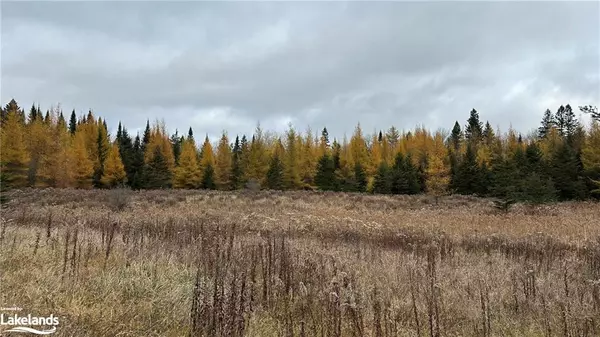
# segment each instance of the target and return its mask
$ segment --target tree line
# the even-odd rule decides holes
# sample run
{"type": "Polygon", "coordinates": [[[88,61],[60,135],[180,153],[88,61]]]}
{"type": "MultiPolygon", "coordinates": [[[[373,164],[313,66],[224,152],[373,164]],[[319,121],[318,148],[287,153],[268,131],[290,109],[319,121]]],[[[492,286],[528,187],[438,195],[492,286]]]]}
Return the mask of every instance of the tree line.
{"type": "Polygon", "coordinates": [[[125,185],[135,189],[177,188],[233,190],[247,187],[280,190],[311,189],[388,194],[410,194],[427,193],[437,196],[455,193],[537,202],[560,200],[585,199],[598,194],[600,175],[600,116],[595,106],[581,106],[580,111],[592,116],[589,126],[579,121],[570,105],[561,106],[554,112],[546,109],[538,131],[523,136],[511,128],[504,133],[491,127],[489,122],[483,123],[475,109],[471,111],[465,126],[456,121],[450,133],[443,130],[432,132],[423,127],[403,132],[393,126],[366,136],[359,123],[350,138],[331,140],[326,127],[316,134],[309,130],[300,132],[290,125],[287,131],[281,135],[264,130],[258,125],[251,136],[237,135],[232,142],[224,130],[217,144],[212,144],[207,135],[198,147],[191,127],[186,134],[168,134],[164,122],[147,123],[143,133],[132,136],[120,122],[115,136],[109,134],[106,122],[91,111],[78,117],[73,109],[67,122],[60,107],[49,108],[45,114],[33,104],[27,113],[14,99],[1,108],[1,173],[3,188],[38,187],[110,188],[125,185]]]}

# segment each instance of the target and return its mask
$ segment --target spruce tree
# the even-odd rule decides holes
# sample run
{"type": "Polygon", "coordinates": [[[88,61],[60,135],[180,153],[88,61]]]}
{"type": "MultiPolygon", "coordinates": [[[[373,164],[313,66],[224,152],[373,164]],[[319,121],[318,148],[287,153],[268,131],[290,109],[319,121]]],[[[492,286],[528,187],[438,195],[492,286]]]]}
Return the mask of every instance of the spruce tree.
{"type": "Polygon", "coordinates": [[[327,190],[334,191],[338,189],[338,187],[336,183],[335,166],[333,159],[329,154],[324,154],[326,155],[321,156],[317,164],[317,170],[315,178],[315,183],[319,189],[325,191],[327,190]]]}
{"type": "Polygon", "coordinates": [[[454,153],[459,153],[460,147],[462,141],[463,135],[460,124],[456,121],[450,135],[449,140],[451,151],[452,149],[454,153]]]}
{"type": "Polygon", "coordinates": [[[376,174],[374,178],[373,187],[373,193],[380,194],[392,194],[393,177],[393,173],[386,162],[382,162],[379,166],[376,174]]]}
{"type": "Polygon", "coordinates": [[[364,167],[358,162],[356,162],[354,166],[354,171],[355,191],[358,192],[366,192],[367,188],[367,176],[364,167]]]}
{"type": "Polygon", "coordinates": [[[478,112],[474,109],[472,109],[465,129],[465,137],[468,141],[476,144],[481,140],[483,133],[483,127],[480,121],[478,112]]]}
{"type": "Polygon", "coordinates": [[[130,186],[134,189],[139,189],[146,188],[146,180],[144,158],[143,146],[140,138],[138,133],[135,139],[133,147],[132,158],[132,162],[131,173],[134,179],[130,182],[130,186]]]}
{"type": "Polygon", "coordinates": [[[233,189],[239,189],[243,187],[243,183],[242,178],[243,174],[241,156],[241,145],[239,140],[239,136],[236,136],[232,152],[232,162],[231,179],[231,184],[233,189]]]}
{"type": "Polygon", "coordinates": [[[266,183],[267,188],[273,190],[283,190],[283,163],[279,157],[278,153],[274,153],[271,159],[269,164],[269,168],[267,172],[266,183]]]}
{"type": "Polygon", "coordinates": [[[153,189],[157,189],[168,188],[171,186],[171,179],[172,179],[167,160],[159,147],[155,147],[153,155],[151,160],[146,164],[145,171],[145,188],[153,189]]]}
{"type": "Polygon", "coordinates": [[[586,197],[587,189],[582,177],[582,169],[576,154],[570,145],[566,142],[561,145],[552,158],[550,170],[553,182],[558,192],[558,197],[560,200],[583,199],[586,197]]]}
{"type": "Polygon", "coordinates": [[[541,126],[538,129],[538,136],[540,139],[544,139],[549,132],[551,128],[556,126],[556,121],[554,116],[551,111],[548,109],[544,112],[544,114],[543,118],[541,122],[541,126]]]}
{"type": "Polygon", "coordinates": [[[599,122],[600,122],[600,113],[597,107],[596,106],[588,105],[586,106],[579,106],[580,111],[587,114],[590,114],[591,118],[596,121],[599,122]]]}
{"type": "Polygon", "coordinates": [[[477,193],[481,189],[482,171],[479,165],[478,166],[476,155],[472,145],[468,144],[464,158],[458,166],[456,172],[455,176],[452,182],[456,193],[468,195],[477,193]]]}
{"type": "Polygon", "coordinates": [[[216,186],[214,173],[214,169],[212,164],[209,164],[205,166],[201,183],[201,187],[204,189],[208,189],[212,190],[216,189],[216,186]]]}
{"type": "Polygon", "coordinates": [[[73,135],[74,135],[76,131],[77,125],[77,117],[76,119],[75,109],[73,109],[70,117],[69,126],[69,130],[72,136],[73,135]]]}

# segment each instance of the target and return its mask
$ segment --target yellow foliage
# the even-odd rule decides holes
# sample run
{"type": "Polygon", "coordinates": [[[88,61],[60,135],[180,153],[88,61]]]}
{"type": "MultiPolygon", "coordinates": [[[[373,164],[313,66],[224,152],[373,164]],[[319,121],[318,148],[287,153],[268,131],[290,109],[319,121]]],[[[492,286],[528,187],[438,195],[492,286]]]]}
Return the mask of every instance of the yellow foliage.
{"type": "Polygon", "coordinates": [[[174,169],[173,184],[173,188],[186,188],[191,189],[198,188],[201,180],[201,174],[197,159],[196,148],[195,143],[193,139],[187,139],[183,142],[179,159],[179,165],[174,169]]]}
{"type": "Polygon", "coordinates": [[[104,186],[109,187],[113,187],[126,182],[126,173],[120,155],[118,145],[115,143],[109,146],[109,148],[107,157],[104,162],[104,167],[102,176],[100,181],[104,186]]]}
{"type": "Polygon", "coordinates": [[[582,150],[581,159],[585,170],[596,170],[600,171],[600,123],[596,121],[592,121],[591,127],[583,147],[582,150]]]}
{"type": "Polygon", "coordinates": [[[29,161],[29,154],[26,148],[24,128],[17,113],[12,111],[7,114],[6,122],[1,125],[0,142],[0,157],[2,164],[1,170],[6,173],[11,184],[16,187],[25,186],[27,181],[27,168],[29,161]]]}
{"type": "Polygon", "coordinates": [[[230,189],[231,174],[232,166],[232,153],[228,137],[225,131],[222,134],[222,135],[217,148],[216,163],[215,168],[216,178],[216,182],[217,186],[221,189],[230,189]]]}
{"type": "Polygon", "coordinates": [[[74,168],[74,172],[75,186],[78,188],[91,188],[92,186],[93,164],[92,160],[88,157],[88,152],[86,148],[86,138],[85,131],[79,131],[75,132],[73,144],[74,168]]]}

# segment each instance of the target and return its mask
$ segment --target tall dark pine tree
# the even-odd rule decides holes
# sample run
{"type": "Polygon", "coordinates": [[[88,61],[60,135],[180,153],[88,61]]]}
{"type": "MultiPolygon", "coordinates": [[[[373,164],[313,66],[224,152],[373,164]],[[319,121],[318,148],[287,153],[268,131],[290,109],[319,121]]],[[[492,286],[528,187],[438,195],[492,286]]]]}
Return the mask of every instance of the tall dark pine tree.
{"type": "Polygon", "coordinates": [[[317,165],[317,169],[315,177],[315,183],[319,189],[324,191],[328,190],[332,191],[339,190],[336,181],[335,168],[335,164],[332,157],[328,153],[319,158],[317,165]]]}
{"type": "Polygon", "coordinates": [[[483,133],[483,139],[486,145],[491,146],[495,138],[495,134],[489,122],[490,121],[486,121],[485,127],[483,133]]]}
{"type": "Polygon", "coordinates": [[[334,167],[336,171],[337,170],[341,168],[341,161],[340,163],[341,157],[341,145],[334,138],[334,141],[332,147],[333,151],[332,152],[332,159],[334,163],[334,167]]]}
{"type": "Polygon", "coordinates": [[[373,193],[380,194],[392,194],[393,177],[393,173],[386,162],[382,162],[379,166],[373,181],[373,193]]]}
{"type": "Polygon", "coordinates": [[[231,183],[234,189],[239,189],[243,187],[242,176],[243,175],[241,157],[241,145],[239,140],[239,136],[236,136],[232,152],[232,162],[231,179],[231,183]]]}
{"type": "Polygon", "coordinates": [[[32,104],[32,106],[30,109],[30,111],[28,117],[28,123],[32,123],[37,119],[37,115],[38,115],[37,109],[35,106],[35,104],[32,104]]]}
{"type": "Polygon", "coordinates": [[[378,142],[381,143],[383,139],[383,135],[381,130],[380,129],[378,136],[378,142]]]}
{"type": "Polygon", "coordinates": [[[472,143],[477,144],[481,140],[483,132],[483,127],[481,121],[480,121],[478,112],[474,109],[471,110],[469,119],[467,120],[467,124],[465,130],[465,136],[468,141],[472,143]]]}
{"type": "Polygon", "coordinates": [[[329,137],[328,131],[326,127],[324,127],[321,133],[321,141],[328,147],[330,146],[329,137]]]}
{"type": "Polygon", "coordinates": [[[178,133],[177,129],[174,134],[171,136],[170,141],[172,148],[174,156],[175,161],[176,165],[179,161],[179,157],[181,153],[181,148],[182,144],[181,139],[178,134],[178,133]]]}
{"type": "MultiPolygon", "coordinates": [[[[137,165],[135,162],[136,150],[132,140],[126,128],[122,127],[120,122],[119,127],[117,133],[117,143],[119,147],[119,151],[121,158],[127,177],[127,184],[132,187],[134,182],[137,169],[136,170],[137,165]]],[[[138,140],[139,143],[139,137],[138,140]]]]}
{"type": "Polygon", "coordinates": [[[556,121],[554,116],[548,108],[544,113],[541,123],[541,125],[538,129],[538,137],[541,139],[545,138],[551,129],[552,127],[556,126],[556,121]]]}
{"type": "Polygon", "coordinates": [[[144,153],[146,149],[146,148],[150,141],[151,131],[150,127],[149,120],[147,120],[146,128],[145,129],[142,140],[142,149],[144,153]]]}
{"type": "Polygon", "coordinates": [[[156,147],[152,160],[146,165],[145,170],[145,188],[154,189],[169,188],[171,184],[172,177],[169,169],[167,161],[159,147],[156,147]]]}
{"type": "Polygon", "coordinates": [[[208,189],[212,190],[216,189],[215,177],[214,170],[213,166],[210,164],[205,167],[203,174],[203,177],[201,181],[201,187],[204,189],[208,189]]]}
{"type": "Polygon", "coordinates": [[[266,183],[268,189],[275,190],[283,190],[283,163],[276,152],[271,158],[269,165],[269,168],[267,172],[266,183]]]}
{"type": "Polygon", "coordinates": [[[456,153],[458,153],[460,149],[460,145],[462,141],[463,135],[460,124],[456,121],[450,135],[449,140],[450,148],[456,153]]]}
{"type": "Polygon", "coordinates": [[[194,139],[192,127],[189,127],[187,139],[189,140],[193,140],[194,139]]]}
{"type": "Polygon", "coordinates": [[[419,181],[417,168],[412,163],[411,155],[404,157],[401,153],[397,153],[394,164],[392,168],[391,189],[391,193],[396,194],[417,194],[422,190],[419,181]]]}
{"type": "Polygon", "coordinates": [[[558,196],[560,200],[579,199],[584,199],[587,195],[587,188],[583,179],[583,173],[580,161],[579,161],[576,153],[570,145],[565,141],[554,154],[550,166],[551,177],[558,192],[558,196]]]}
{"type": "Polygon", "coordinates": [[[482,172],[480,167],[477,162],[476,155],[474,148],[471,144],[467,144],[467,147],[465,155],[463,159],[457,168],[456,174],[452,182],[452,187],[457,193],[466,195],[478,193],[481,189],[482,181],[482,172]]]}
{"type": "Polygon", "coordinates": [[[364,167],[358,162],[356,162],[354,166],[354,173],[355,191],[358,192],[366,192],[367,186],[367,176],[364,167]]]}
{"type": "Polygon", "coordinates": [[[133,147],[133,153],[132,166],[131,170],[133,177],[130,184],[133,189],[139,189],[146,188],[146,174],[144,160],[144,154],[143,145],[140,138],[139,133],[135,139],[133,147]]]}
{"type": "Polygon", "coordinates": [[[69,124],[69,132],[73,135],[75,134],[77,126],[77,120],[75,112],[75,110],[73,109],[70,117],[69,124]]]}

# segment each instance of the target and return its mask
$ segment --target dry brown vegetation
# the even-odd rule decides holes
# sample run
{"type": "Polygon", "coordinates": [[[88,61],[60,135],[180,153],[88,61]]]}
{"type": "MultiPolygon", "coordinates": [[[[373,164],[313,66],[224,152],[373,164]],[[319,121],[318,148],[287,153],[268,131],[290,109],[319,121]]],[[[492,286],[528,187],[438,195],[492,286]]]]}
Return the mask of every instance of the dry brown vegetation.
{"type": "Polygon", "coordinates": [[[503,336],[600,336],[600,203],[566,203],[535,207],[518,205],[508,214],[497,213],[487,200],[454,196],[441,199],[438,206],[430,197],[387,196],[302,192],[105,191],[57,190],[13,190],[10,203],[3,209],[0,230],[0,306],[21,306],[26,314],[57,315],[62,319],[55,336],[503,336]]]}

